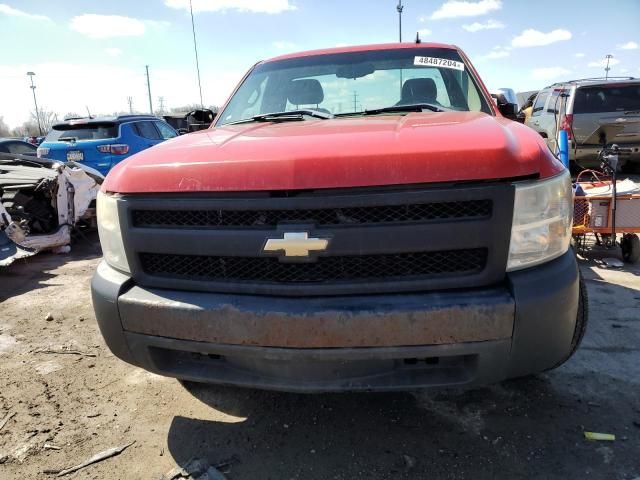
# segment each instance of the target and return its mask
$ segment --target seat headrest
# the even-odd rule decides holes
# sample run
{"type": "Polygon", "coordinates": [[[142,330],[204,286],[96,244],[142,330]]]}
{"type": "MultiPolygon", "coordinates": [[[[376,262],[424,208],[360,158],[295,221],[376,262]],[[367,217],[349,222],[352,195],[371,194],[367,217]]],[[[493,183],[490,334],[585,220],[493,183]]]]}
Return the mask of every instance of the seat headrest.
{"type": "Polygon", "coordinates": [[[406,80],[403,85],[401,95],[401,103],[405,104],[426,102],[427,103],[432,103],[436,101],[437,93],[437,88],[434,80],[430,78],[417,78],[406,80]]]}
{"type": "Polygon", "coordinates": [[[292,80],[289,85],[288,92],[288,99],[291,104],[296,105],[321,104],[324,99],[324,93],[321,84],[317,79],[301,79],[297,80],[292,80]]]}

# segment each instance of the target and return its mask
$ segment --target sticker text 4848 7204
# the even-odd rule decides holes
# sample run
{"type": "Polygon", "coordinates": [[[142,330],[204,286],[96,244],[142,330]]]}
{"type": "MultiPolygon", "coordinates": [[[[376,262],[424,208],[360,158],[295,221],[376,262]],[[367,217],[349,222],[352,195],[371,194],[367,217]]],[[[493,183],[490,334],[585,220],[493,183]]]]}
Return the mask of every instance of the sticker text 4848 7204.
{"type": "Polygon", "coordinates": [[[441,58],[433,57],[416,56],[414,59],[414,65],[419,66],[431,66],[455,69],[460,71],[464,71],[464,63],[458,61],[441,58]]]}

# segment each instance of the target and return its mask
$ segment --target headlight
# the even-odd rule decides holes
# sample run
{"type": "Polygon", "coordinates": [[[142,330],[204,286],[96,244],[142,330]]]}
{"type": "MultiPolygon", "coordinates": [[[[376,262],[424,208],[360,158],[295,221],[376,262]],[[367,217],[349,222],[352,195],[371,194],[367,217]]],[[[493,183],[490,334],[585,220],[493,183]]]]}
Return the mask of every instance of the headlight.
{"type": "Polygon", "coordinates": [[[116,269],[126,273],[131,273],[126,256],[122,237],[116,197],[99,192],[97,196],[97,219],[99,236],[105,261],[111,266],[116,269]]]}
{"type": "Polygon", "coordinates": [[[50,148],[46,147],[37,147],[36,154],[38,158],[42,158],[47,156],[49,154],[50,148]]]}
{"type": "Polygon", "coordinates": [[[523,184],[516,184],[513,218],[507,271],[517,270],[540,264],[561,256],[569,249],[573,216],[573,196],[569,172],[565,171],[549,179],[523,184]]]}

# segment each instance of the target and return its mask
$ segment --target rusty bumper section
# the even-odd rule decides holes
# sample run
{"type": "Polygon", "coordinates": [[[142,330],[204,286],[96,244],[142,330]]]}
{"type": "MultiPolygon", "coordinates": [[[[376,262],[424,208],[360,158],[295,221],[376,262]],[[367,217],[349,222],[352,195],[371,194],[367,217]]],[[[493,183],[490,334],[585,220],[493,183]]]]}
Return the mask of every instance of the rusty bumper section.
{"type": "Polygon", "coordinates": [[[477,293],[422,294],[295,299],[213,294],[145,289],[135,286],[117,300],[123,326],[126,331],[150,335],[218,344],[292,348],[328,348],[433,345],[493,340],[510,338],[513,330],[514,301],[505,290],[487,290],[477,293]]]}
{"type": "Polygon", "coordinates": [[[578,297],[578,269],[572,251],[562,257],[534,268],[508,274],[506,283],[500,287],[435,293],[303,298],[264,297],[146,289],[136,286],[131,278],[101,263],[92,283],[93,302],[99,326],[107,345],[121,359],[160,374],[190,380],[268,389],[304,392],[390,390],[459,385],[473,386],[543,371],[563,360],[569,354],[575,327],[578,297]]]}

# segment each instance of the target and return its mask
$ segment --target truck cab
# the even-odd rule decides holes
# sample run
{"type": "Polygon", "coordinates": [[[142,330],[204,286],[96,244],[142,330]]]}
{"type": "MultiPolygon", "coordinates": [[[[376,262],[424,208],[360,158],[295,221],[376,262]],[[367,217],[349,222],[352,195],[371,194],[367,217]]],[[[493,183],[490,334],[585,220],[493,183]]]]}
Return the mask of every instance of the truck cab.
{"type": "Polygon", "coordinates": [[[513,113],[515,105],[496,106],[466,55],[456,45],[404,43],[337,48],[286,55],[257,63],[248,71],[208,130],[180,137],[121,162],[107,176],[98,199],[99,232],[104,255],[91,284],[94,308],[104,340],[117,357],[156,373],[194,381],[300,392],[395,390],[484,384],[555,368],[576,350],[587,322],[577,263],[569,245],[572,219],[572,193],[569,175],[536,132],[501,115],[500,108],[513,113]]]}

